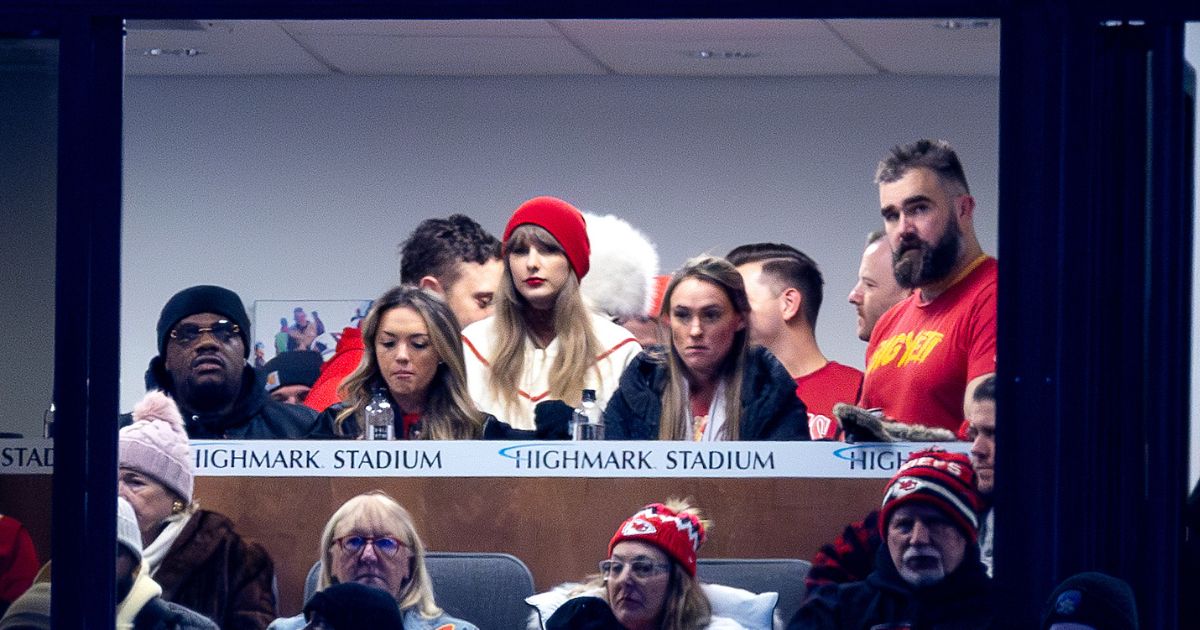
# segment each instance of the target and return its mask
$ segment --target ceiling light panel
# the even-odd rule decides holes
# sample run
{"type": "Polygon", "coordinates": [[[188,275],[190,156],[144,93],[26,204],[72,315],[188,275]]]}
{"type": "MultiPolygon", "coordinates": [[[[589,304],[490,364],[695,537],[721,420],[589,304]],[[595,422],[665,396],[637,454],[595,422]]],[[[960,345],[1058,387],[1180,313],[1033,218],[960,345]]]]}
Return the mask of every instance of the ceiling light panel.
{"type": "Polygon", "coordinates": [[[353,75],[509,76],[516,75],[572,75],[605,74],[606,70],[595,63],[563,38],[471,37],[421,37],[366,35],[298,34],[298,38],[311,50],[339,71],[353,75]]]}
{"type": "Polygon", "coordinates": [[[603,20],[565,20],[556,22],[570,39],[619,74],[674,76],[791,76],[872,74],[876,70],[819,21],[806,20],[645,20],[626,22],[603,20]]]}
{"type": "Polygon", "coordinates": [[[399,37],[474,37],[495,38],[518,37],[546,37],[557,38],[560,34],[545,20],[352,20],[318,21],[287,20],[279,22],[288,32],[299,35],[379,35],[399,37]]]}
{"type": "Polygon", "coordinates": [[[1000,61],[1000,21],[975,18],[920,20],[827,20],[828,25],[887,72],[908,75],[998,76],[1000,61]]]}
{"type": "Polygon", "coordinates": [[[274,21],[202,21],[203,29],[128,29],[125,66],[127,75],[304,75],[329,73],[329,69],[307,52],[274,21]],[[178,52],[191,50],[200,54],[182,54],[178,52]]]}

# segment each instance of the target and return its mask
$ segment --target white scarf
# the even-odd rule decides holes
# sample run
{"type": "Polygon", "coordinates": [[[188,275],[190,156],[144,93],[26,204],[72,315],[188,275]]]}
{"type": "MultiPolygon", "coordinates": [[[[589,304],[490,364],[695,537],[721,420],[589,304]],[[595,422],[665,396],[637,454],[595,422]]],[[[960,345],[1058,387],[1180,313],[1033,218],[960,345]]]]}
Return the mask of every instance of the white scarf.
{"type": "Polygon", "coordinates": [[[129,593],[122,602],[118,604],[116,612],[116,629],[121,630],[131,630],[133,626],[133,620],[145,605],[152,599],[162,594],[161,586],[148,576],[144,565],[139,568],[139,573],[129,593]]]}
{"type": "Polygon", "coordinates": [[[150,576],[156,574],[169,550],[184,528],[194,513],[191,509],[169,517],[165,521],[167,525],[154,540],[143,551],[143,564],[150,576]]]}
{"type": "MultiPolygon", "coordinates": [[[[720,380],[717,385],[708,410],[708,422],[699,441],[714,441],[727,439],[723,430],[726,420],[725,389],[726,389],[724,380],[720,380]]],[[[694,424],[696,420],[691,411],[690,398],[685,390],[684,407],[686,411],[688,420],[687,424],[689,440],[694,434],[694,424]]]]}

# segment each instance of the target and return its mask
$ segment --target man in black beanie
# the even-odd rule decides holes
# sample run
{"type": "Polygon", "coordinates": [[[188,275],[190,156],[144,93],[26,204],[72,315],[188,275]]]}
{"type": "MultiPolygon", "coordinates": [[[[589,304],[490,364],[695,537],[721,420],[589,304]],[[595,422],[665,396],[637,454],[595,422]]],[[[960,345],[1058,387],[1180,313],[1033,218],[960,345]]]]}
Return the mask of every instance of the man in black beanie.
{"type": "Polygon", "coordinates": [[[1130,586],[1122,580],[1099,572],[1083,572],[1067,578],[1056,588],[1047,602],[1041,627],[1045,630],[1071,629],[1076,630],[1088,629],[1097,630],[1138,630],[1139,625],[1135,597],[1130,586]]]}
{"type": "Polygon", "coordinates": [[[265,375],[266,388],[270,397],[276,401],[294,404],[303,404],[313,384],[319,376],[323,362],[321,354],[310,350],[289,351],[278,354],[265,364],[262,370],[265,375]]]}
{"type": "MultiPolygon", "coordinates": [[[[270,400],[261,375],[247,363],[250,345],[248,316],[240,298],[230,290],[219,286],[201,285],[183,290],[173,296],[163,308],[157,327],[159,354],[151,360],[146,376],[147,389],[163,389],[174,398],[183,414],[189,436],[193,438],[271,439],[303,438],[314,428],[316,413],[305,407],[270,400]]],[[[127,414],[120,419],[123,427],[133,419],[127,414]]]]}
{"type": "Polygon", "coordinates": [[[314,594],[304,606],[304,615],[311,628],[329,628],[333,630],[357,630],[362,629],[383,630],[404,630],[403,618],[395,600],[388,592],[372,587],[352,582],[336,584],[314,594]]]}

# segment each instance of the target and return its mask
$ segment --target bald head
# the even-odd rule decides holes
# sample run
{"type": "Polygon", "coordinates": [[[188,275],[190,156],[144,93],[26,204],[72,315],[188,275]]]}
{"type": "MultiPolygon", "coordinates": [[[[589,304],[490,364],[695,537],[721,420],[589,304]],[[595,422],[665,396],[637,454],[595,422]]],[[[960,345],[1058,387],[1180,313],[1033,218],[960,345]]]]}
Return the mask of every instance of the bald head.
{"type": "Polygon", "coordinates": [[[900,287],[895,280],[892,268],[892,250],[887,238],[879,238],[868,244],[863,254],[858,275],[858,280],[848,296],[848,301],[855,306],[858,315],[857,332],[861,340],[868,341],[878,319],[892,306],[909,295],[909,291],[900,287]]]}

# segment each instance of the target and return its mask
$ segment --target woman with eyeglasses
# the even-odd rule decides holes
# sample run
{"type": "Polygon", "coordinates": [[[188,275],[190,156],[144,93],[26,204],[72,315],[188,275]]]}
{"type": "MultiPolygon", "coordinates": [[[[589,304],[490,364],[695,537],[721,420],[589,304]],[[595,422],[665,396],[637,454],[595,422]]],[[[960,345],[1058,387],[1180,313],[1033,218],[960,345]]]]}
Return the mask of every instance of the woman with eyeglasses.
{"type": "Polygon", "coordinates": [[[536,430],[544,437],[552,437],[555,425],[564,430],[572,409],[580,404],[584,388],[594,390],[601,409],[616,388],[622,370],[642,348],[628,331],[588,309],[580,293],[579,282],[587,274],[590,263],[590,248],[584,216],[572,205],[556,197],[542,196],[525,201],[512,215],[502,235],[504,273],[496,293],[494,316],[468,326],[463,332],[469,389],[478,406],[519,430],[536,430]]]}
{"type": "MultiPolygon", "coordinates": [[[[395,601],[402,615],[404,630],[424,630],[436,628],[451,630],[478,630],[473,624],[446,615],[435,603],[431,580],[425,565],[425,548],[417,533],[411,514],[390,496],[380,491],[373,491],[351,498],[335,512],[325,526],[320,541],[320,560],[317,585],[318,592],[336,584],[355,583],[377,588],[389,594],[395,601]]],[[[269,627],[274,630],[298,630],[307,626],[302,613],[294,617],[278,619],[269,627]]]]}
{"type": "Polygon", "coordinates": [[[608,544],[608,557],[599,563],[600,575],[554,611],[545,622],[546,630],[585,628],[621,630],[735,630],[744,626],[728,618],[713,616],[710,603],[697,578],[697,550],[706,538],[709,523],[703,519],[698,509],[681,500],[670,500],[647,505],[621,524],[608,544]]]}
{"type": "Polygon", "coordinates": [[[729,440],[809,440],[806,408],[795,393],[795,382],[784,367],[767,349],[747,343],[750,307],[741,274],[726,259],[706,256],[692,259],[673,275],[664,293],[659,317],[669,324],[670,342],[666,347],[642,352],[623,373],[617,390],[605,411],[607,439],[636,440],[650,439],[704,441],[729,440]]]}
{"type": "Polygon", "coordinates": [[[265,628],[276,616],[275,577],[273,561],[263,547],[240,537],[230,519],[219,513],[198,508],[193,499],[194,475],[189,442],[177,404],[160,391],[153,391],[134,407],[132,424],[119,430],[118,494],[132,505],[141,534],[144,566],[150,577],[162,587],[161,597],[206,616],[223,629],[249,630],[265,628]]]}
{"type": "Polygon", "coordinates": [[[402,285],[391,289],[374,301],[362,328],[364,352],[360,366],[338,387],[342,402],[332,405],[320,414],[312,438],[353,438],[363,436],[369,413],[385,405],[394,419],[390,439],[471,439],[483,437],[484,427],[490,417],[478,410],[467,389],[461,334],[457,321],[449,307],[439,296],[418,287],[402,285]]]}

